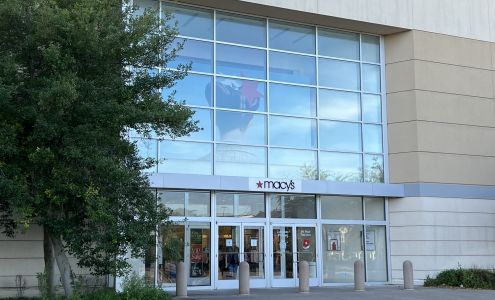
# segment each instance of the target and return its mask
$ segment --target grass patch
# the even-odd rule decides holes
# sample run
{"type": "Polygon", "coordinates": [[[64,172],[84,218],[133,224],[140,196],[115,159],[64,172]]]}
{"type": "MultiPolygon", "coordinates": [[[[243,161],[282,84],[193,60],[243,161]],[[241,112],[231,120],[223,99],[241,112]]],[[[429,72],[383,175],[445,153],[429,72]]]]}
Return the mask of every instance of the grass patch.
{"type": "Polygon", "coordinates": [[[459,268],[457,269],[451,269],[440,272],[435,278],[427,277],[424,282],[424,287],[436,287],[443,286],[467,288],[478,289],[495,289],[495,270],[489,270],[473,268],[465,269],[459,268]]]}

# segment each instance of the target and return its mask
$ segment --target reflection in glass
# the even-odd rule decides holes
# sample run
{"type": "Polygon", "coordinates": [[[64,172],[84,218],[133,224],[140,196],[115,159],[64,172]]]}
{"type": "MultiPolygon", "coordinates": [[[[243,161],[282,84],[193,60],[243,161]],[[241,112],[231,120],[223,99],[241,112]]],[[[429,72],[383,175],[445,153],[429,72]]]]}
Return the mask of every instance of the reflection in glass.
{"type": "MultiPolygon", "coordinates": [[[[303,261],[308,262],[309,266],[309,278],[317,278],[316,255],[316,235],[314,227],[302,227],[296,226],[296,235],[297,249],[296,258],[298,262],[303,261]]],[[[299,278],[299,272],[298,275],[299,278]]]]}
{"type": "Polygon", "coordinates": [[[269,177],[276,178],[306,179],[317,179],[318,177],[316,159],[316,151],[301,150],[285,149],[271,148],[269,152],[269,177]]]}
{"type": "Polygon", "coordinates": [[[244,259],[249,265],[249,269],[250,273],[249,277],[253,279],[260,279],[264,278],[264,227],[260,226],[245,226],[244,229],[244,259]]]}
{"type": "Polygon", "coordinates": [[[361,152],[361,136],[360,123],[341,122],[335,121],[330,121],[320,120],[320,148],[323,149],[338,151],[344,151],[361,152]]]}
{"type": "Polygon", "coordinates": [[[199,286],[197,285],[205,286],[210,285],[210,263],[211,259],[210,257],[211,253],[210,238],[210,223],[205,223],[191,222],[188,227],[189,263],[188,276],[189,274],[188,283],[189,286],[199,286]]]}
{"type": "Polygon", "coordinates": [[[270,116],[270,145],[304,148],[316,148],[316,121],[313,119],[296,118],[290,117],[274,116],[270,116]]]}
{"type": "Polygon", "coordinates": [[[378,36],[362,35],[362,60],[364,61],[378,63],[380,62],[380,39],[378,36]]]}
{"type": "Polygon", "coordinates": [[[219,12],[216,16],[216,31],[217,29],[216,39],[219,41],[263,47],[266,47],[266,20],[252,17],[243,16],[228,14],[219,12]]]}
{"type": "Polygon", "coordinates": [[[201,174],[212,175],[212,145],[208,143],[185,142],[165,140],[160,142],[160,152],[158,170],[159,173],[170,173],[193,174],[201,174]]]}
{"type": "Polygon", "coordinates": [[[172,216],[202,217],[206,217],[210,216],[210,192],[192,192],[172,191],[158,190],[158,203],[162,204],[168,208],[172,210],[172,216]]]}
{"type": "Polygon", "coordinates": [[[362,87],[363,91],[368,92],[379,93],[381,89],[380,72],[380,66],[376,65],[362,64],[362,87]]]}
{"type": "Polygon", "coordinates": [[[369,282],[385,282],[388,280],[387,275],[387,263],[386,240],[386,226],[366,226],[366,237],[365,241],[366,249],[366,280],[369,282]]]}
{"type": "Polygon", "coordinates": [[[326,29],[318,29],[318,41],[319,55],[334,57],[339,58],[348,59],[359,60],[359,34],[355,33],[326,29]]]}
{"type": "Polygon", "coordinates": [[[266,51],[262,50],[222,44],[217,44],[216,70],[217,74],[221,74],[235,76],[262,79],[266,79],[266,51]]]}
{"type": "Polygon", "coordinates": [[[363,234],[363,225],[322,225],[322,242],[323,265],[323,283],[350,283],[354,281],[354,262],[357,260],[363,260],[362,238],[363,234]]]}
{"type": "Polygon", "coordinates": [[[269,25],[269,47],[275,49],[314,54],[315,52],[315,27],[299,25],[293,25],[293,24],[270,20],[269,25]]]}
{"type": "Polygon", "coordinates": [[[362,201],[361,197],[330,196],[321,196],[321,210],[323,219],[346,220],[363,220],[362,209],[363,211],[362,201]]]}
{"type": "Polygon", "coordinates": [[[177,52],[177,55],[173,61],[170,61],[168,67],[173,68],[177,68],[179,64],[186,65],[192,62],[192,71],[206,72],[211,73],[213,72],[213,43],[201,41],[186,39],[176,38],[175,43],[179,44],[183,42],[183,48],[177,52]]]}
{"type": "Polygon", "coordinates": [[[362,101],[363,121],[365,122],[376,123],[380,123],[382,122],[381,105],[381,98],[379,95],[363,94],[362,97],[362,101]]]}
{"type": "Polygon", "coordinates": [[[315,57],[308,56],[270,51],[270,61],[269,76],[270,80],[277,81],[312,85],[316,84],[316,72],[315,57]]]}
{"type": "Polygon", "coordinates": [[[186,194],[186,216],[191,217],[210,217],[210,193],[190,192],[186,194]]]}
{"type": "Polygon", "coordinates": [[[365,155],[364,158],[364,181],[367,182],[376,182],[380,183],[384,182],[384,171],[383,156],[381,155],[365,155]]]}
{"type": "Polygon", "coordinates": [[[158,156],[157,140],[153,139],[139,138],[130,138],[131,142],[135,142],[138,151],[137,153],[140,158],[145,160],[148,159],[154,159],[155,161],[154,165],[146,169],[142,171],[144,172],[155,172],[157,171],[156,164],[157,154],[158,156]]]}
{"type": "Polygon", "coordinates": [[[385,219],[385,202],[384,198],[372,198],[366,197],[364,198],[365,210],[365,219],[367,220],[371,220],[384,221],[385,219]]]}
{"type": "Polygon", "coordinates": [[[320,176],[320,180],[338,181],[351,182],[358,182],[362,181],[362,169],[361,154],[345,153],[339,153],[325,152],[321,151],[319,157],[320,176]]]}
{"type": "Polygon", "coordinates": [[[178,23],[178,30],[180,35],[193,37],[207,39],[213,39],[213,11],[210,10],[194,8],[163,2],[165,11],[171,12],[173,17],[168,23],[171,27],[175,26],[175,23],[178,23]]]}
{"type": "Polygon", "coordinates": [[[185,200],[186,194],[185,192],[163,191],[158,191],[158,203],[163,205],[167,208],[171,210],[171,216],[185,216],[185,200]]]}
{"type": "Polygon", "coordinates": [[[269,109],[271,113],[275,113],[308,116],[315,116],[316,112],[316,88],[278,84],[270,84],[269,94],[270,102],[270,107],[269,109]]]}
{"type": "Polygon", "coordinates": [[[364,152],[380,153],[383,151],[382,144],[382,132],[381,125],[365,124],[363,126],[363,144],[364,152]]]}
{"type": "Polygon", "coordinates": [[[285,218],[308,219],[316,219],[316,201],[315,196],[311,195],[285,195],[275,194],[270,196],[271,210],[271,218],[285,218]]]}
{"type": "Polygon", "coordinates": [[[360,90],[360,82],[359,63],[319,58],[319,85],[334,88],[353,90],[360,90]]]}
{"type": "Polygon", "coordinates": [[[134,0],[133,3],[136,9],[133,13],[135,15],[143,15],[144,13],[145,9],[149,9],[158,10],[158,2],[151,0],[134,0]]]}
{"type": "Polygon", "coordinates": [[[215,175],[235,176],[258,177],[266,177],[266,147],[256,147],[236,145],[226,144],[216,144],[215,169],[215,175]]]}
{"type": "Polygon", "coordinates": [[[265,115],[240,112],[226,111],[217,110],[216,115],[216,124],[217,136],[216,134],[217,141],[228,142],[232,142],[246,144],[259,144],[263,145],[266,144],[265,129],[266,118],[265,115]]]}
{"type": "Polygon", "coordinates": [[[294,278],[294,267],[293,244],[293,238],[292,227],[273,226],[273,231],[272,238],[273,236],[272,244],[273,254],[272,252],[273,260],[273,279],[287,279],[294,278]]]}
{"type": "Polygon", "coordinates": [[[213,111],[209,109],[191,108],[195,112],[191,119],[194,121],[199,121],[198,126],[200,130],[196,132],[192,132],[185,136],[181,137],[177,139],[184,140],[198,140],[211,141],[213,138],[212,133],[213,111]]]}
{"type": "Polygon", "coordinates": [[[218,280],[236,280],[238,277],[238,269],[240,261],[240,231],[239,226],[219,226],[218,229],[218,280]]]}
{"type": "Polygon", "coordinates": [[[253,111],[265,111],[266,103],[265,95],[266,93],[265,88],[266,84],[264,82],[227,78],[217,77],[216,94],[216,106],[222,108],[253,111]]]}
{"type": "Polygon", "coordinates": [[[162,225],[160,229],[159,236],[158,272],[157,285],[166,287],[175,286],[177,275],[176,262],[184,260],[185,225],[162,225]]]}
{"type": "Polygon", "coordinates": [[[248,217],[265,218],[265,207],[264,194],[235,193],[217,193],[216,198],[216,211],[217,217],[248,217]]]}
{"type": "Polygon", "coordinates": [[[179,102],[184,100],[186,105],[212,106],[213,91],[211,88],[213,81],[213,77],[208,75],[188,74],[184,79],[177,81],[175,86],[171,89],[162,89],[162,99],[166,100],[173,90],[177,91],[176,92],[174,99],[179,102]]]}
{"type": "Polygon", "coordinates": [[[318,113],[320,117],[341,120],[360,121],[360,94],[358,93],[323,89],[319,89],[319,108],[318,113]]]}

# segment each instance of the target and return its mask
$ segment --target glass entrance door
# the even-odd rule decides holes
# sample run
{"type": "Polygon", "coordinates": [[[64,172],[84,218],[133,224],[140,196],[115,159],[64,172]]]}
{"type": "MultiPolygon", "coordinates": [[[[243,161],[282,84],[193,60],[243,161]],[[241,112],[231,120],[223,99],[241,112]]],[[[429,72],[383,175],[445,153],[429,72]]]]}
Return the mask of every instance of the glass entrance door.
{"type": "Polygon", "coordinates": [[[316,233],[316,227],[313,225],[304,225],[283,224],[279,225],[273,225],[271,233],[272,235],[271,263],[272,287],[291,287],[297,285],[298,275],[298,262],[304,260],[308,262],[310,275],[310,285],[317,285],[317,272],[316,233]]]}
{"type": "Polygon", "coordinates": [[[238,288],[239,281],[239,268],[240,262],[245,261],[249,263],[250,277],[250,287],[266,287],[265,273],[264,228],[263,224],[243,223],[234,223],[230,224],[222,224],[217,226],[218,237],[217,248],[217,275],[216,288],[238,288]]]}

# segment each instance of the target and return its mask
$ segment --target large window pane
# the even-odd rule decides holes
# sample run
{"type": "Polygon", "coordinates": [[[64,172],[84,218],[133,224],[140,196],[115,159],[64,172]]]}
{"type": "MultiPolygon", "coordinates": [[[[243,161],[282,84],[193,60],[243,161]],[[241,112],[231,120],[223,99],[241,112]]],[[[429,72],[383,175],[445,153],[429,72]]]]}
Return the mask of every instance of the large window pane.
{"type": "Polygon", "coordinates": [[[365,210],[365,219],[368,220],[384,221],[385,219],[385,200],[382,198],[364,198],[365,210]]]}
{"type": "Polygon", "coordinates": [[[360,121],[360,93],[346,92],[333,90],[319,89],[319,106],[318,113],[320,117],[341,120],[360,121]]]}
{"type": "Polygon", "coordinates": [[[158,285],[168,287],[175,286],[177,270],[176,267],[176,261],[185,259],[184,258],[185,229],[184,225],[162,225],[159,232],[158,255],[158,275],[157,281],[158,285]]]}
{"type": "Polygon", "coordinates": [[[262,79],[266,79],[266,51],[262,50],[228,45],[217,44],[217,68],[216,70],[217,74],[223,74],[227,75],[262,79]]]}
{"type": "Polygon", "coordinates": [[[212,175],[212,145],[208,143],[202,143],[186,142],[165,140],[160,142],[160,159],[158,169],[158,173],[171,173],[194,174],[201,174],[212,175]]]}
{"type": "MultiPolygon", "coordinates": [[[[138,152],[138,156],[143,159],[153,159],[156,161],[158,153],[158,151],[157,140],[153,139],[139,138],[131,138],[131,141],[136,143],[136,145],[138,152]]],[[[143,172],[156,172],[157,170],[156,163],[155,165],[147,169],[143,170],[143,172]]]]}
{"type": "Polygon", "coordinates": [[[350,283],[354,281],[354,269],[353,267],[356,260],[363,260],[362,238],[363,234],[363,225],[322,225],[322,236],[323,272],[323,283],[350,283]]]}
{"type": "Polygon", "coordinates": [[[319,157],[320,180],[353,182],[362,182],[362,158],[361,154],[343,153],[339,153],[325,152],[321,151],[319,157]]]}
{"type": "Polygon", "coordinates": [[[329,56],[339,58],[359,60],[359,34],[326,29],[319,29],[318,34],[318,41],[319,55],[329,56]]]}
{"type": "Polygon", "coordinates": [[[217,141],[228,142],[232,142],[246,144],[257,144],[262,145],[266,144],[266,139],[265,128],[266,119],[265,115],[240,112],[226,111],[217,110],[216,115],[216,131],[217,133],[216,137],[217,141]]]}
{"type": "Polygon", "coordinates": [[[171,4],[169,3],[163,2],[165,11],[171,12],[173,17],[169,23],[173,27],[177,22],[178,24],[179,35],[208,39],[213,39],[213,11],[171,4]]]}
{"type": "Polygon", "coordinates": [[[177,68],[179,64],[185,65],[191,63],[192,63],[192,71],[204,72],[211,73],[213,72],[213,43],[201,41],[186,39],[177,38],[176,41],[178,44],[184,42],[183,47],[177,54],[176,58],[169,63],[168,67],[177,68]]]}
{"type": "Polygon", "coordinates": [[[271,218],[288,218],[311,219],[316,219],[316,201],[315,196],[307,195],[271,195],[270,199],[271,209],[271,218]]]}
{"type": "Polygon", "coordinates": [[[171,210],[171,216],[185,216],[185,192],[162,191],[158,191],[158,203],[163,205],[167,208],[171,210]]]}
{"type": "Polygon", "coordinates": [[[265,217],[265,205],[264,194],[233,193],[216,193],[216,213],[218,217],[265,217]]]}
{"type": "Polygon", "coordinates": [[[192,110],[195,112],[191,119],[194,121],[199,121],[198,125],[201,129],[197,132],[193,132],[185,136],[179,138],[177,139],[184,140],[198,140],[211,141],[213,137],[212,136],[213,110],[207,109],[193,108],[192,110]]]}
{"type": "Polygon", "coordinates": [[[364,61],[378,63],[380,62],[380,38],[377,36],[362,35],[362,60],[364,61]]]}
{"type": "Polygon", "coordinates": [[[382,130],[380,125],[364,124],[363,127],[363,144],[364,152],[380,153],[383,152],[382,141],[382,130]]]}
{"type": "Polygon", "coordinates": [[[216,16],[216,27],[217,33],[216,37],[218,41],[228,42],[262,47],[266,47],[266,21],[263,19],[222,13],[218,12],[216,16]]]}
{"type": "Polygon", "coordinates": [[[275,116],[270,116],[270,145],[295,147],[300,148],[316,148],[316,121],[313,119],[308,119],[287,117],[275,116]]]}
{"type": "Polygon", "coordinates": [[[363,209],[361,197],[330,196],[321,196],[321,210],[323,219],[344,220],[363,220],[362,208],[363,209]]]}
{"type": "Polygon", "coordinates": [[[301,150],[285,149],[271,148],[269,154],[269,177],[276,178],[308,179],[317,179],[317,175],[316,152],[314,151],[301,150]]]}
{"type": "Polygon", "coordinates": [[[328,121],[320,120],[320,148],[323,149],[339,151],[344,151],[361,152],[361,136],[360,123],[356,123],[332,121],[328,121]]]}
{"type": "Polygon", "coordinates": [[[218,77],[217,76],[216,95],[216,107],[252,111],[265,111],[265,104],[266,84],[263,82],[219,77],[218,77]]]}
{"type": "Polygon", "coordinates": [[[270,104],[270,112],[275,113],[296,115],[309,116],[315,116],[316,112],[316,90],[315,88],[278,84],[270,84],[269,94],[270,104]]]}
{"type": "Polygon", "coordinates": [[[366,236],[365,240],[366,250],[366,278],[368,282],[385,282],[388,280],[387,275],[387,262],[386,239],[386,226],[366,226],[366,236]]]}
{"type": "Polygon", "coordinates": [[[382,122],[381,103],[381,97],[378,95],[363,94],[362,97],[362,101],[363,121],[365,122],[376,123],[380,123],[382,122]]]}
{"type": "Polygon", "coordinates": [[[315,27],[295,25],[287,23],[275,21],[269,21],[269,47],[275,49],[314,54],[315,52],[315,27]]]}
{"type": "Polygon", "coordinates": [[[381,183],[384,182],[384,169],[383,156],[381,155],[365,155],[364,158],[364,181],[367,182],[377,182],[381,183]]]}
{"type": "Polygon", "coordinates": [[[204,217],[210,216],[210,192],[190,192],[174,191],[170,191],[158,190],[158,202],[166,207],[172,209],[172,216],[204,217]]]}
{"type": "Polygon", "coordinates": [[[208,75],[188,74],[184,79],[177,81],[174,87],[170,89],[162,89],[162,97],[165,101],[173,90],[177,91],[174,97],[175,101],[184,101],[188,105],[208,106],[212,106],[213,102],[213,88],[212,90],[213,82],[213,77],[208,75]]]}
{"type": "Polygon", "coordinates": [[[353,90],[360,90],[360,82],[359,63],[350,62],[319,58],[319,85],[334,88],[353,90]]]}
{"type": "Polygon", "coordinates": [[[368,92],[379,93],[381,89],[380,72],[380,66],[376,65],[363,64],[362,67],[362,85],[363,91],[368,92]]]}
{"type": "Polygon", "coordinates": [[[145,9],[149,9],[158,10],[158,2],[151,0],[134,0],[133,3],[133,5],[137,8],[135,12],[134,11],[134,15],[143,15],[145,10],[145,9]]]}
{"type": "Polygon", "coordinates": [[[270,51],[270,75],[269,73],[270,80],[277,81],[295,83],[314,85],[316,82],[316,72],[315,59],[314,57],[292,54],[270,51]]]}
{"type": "Polygon", "coordinates": [[[235,145],[225,144],[216,144],[215,171],[216,175],[236,176],[257,177],[262,177],[266,176],[266,147],[255,147],[235,145]]]}

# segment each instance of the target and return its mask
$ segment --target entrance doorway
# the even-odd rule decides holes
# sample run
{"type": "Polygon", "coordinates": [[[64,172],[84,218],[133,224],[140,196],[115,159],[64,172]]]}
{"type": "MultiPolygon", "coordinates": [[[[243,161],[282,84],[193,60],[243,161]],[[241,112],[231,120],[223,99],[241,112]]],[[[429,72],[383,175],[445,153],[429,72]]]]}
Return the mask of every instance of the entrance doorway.
{"type": "Polygon", "coordinates": [[[249,263],[250,279],[250,286],[255,288],[258,287],[266,287],[265,264],[265,239],[265,227],[263,224],[249,223],[222,223],[217,226],[218,239],[217,250],[217,275],[216,288],[238,288],[239,284],[239,266],[240,262],[245,261],[249,263]]]}
{"type": "Polygon", "coordinates": [[[298,278],[298,263],[303,260],[308,262],[309,265],[310,285],[315,286],[318,284],[317,278],[316,225],[296,224],[273,224],[271,232],[271,263],[272,287],[290,287],[297,286],[298,278]]]}

